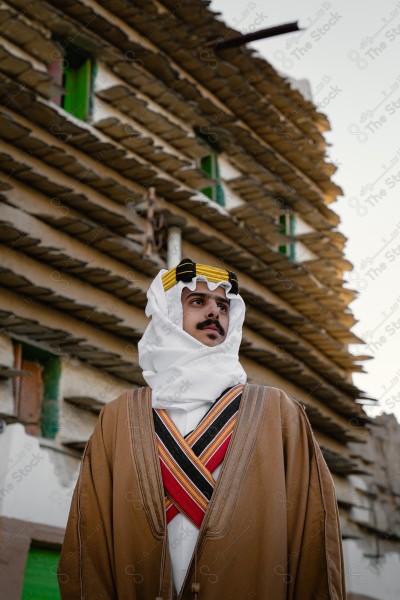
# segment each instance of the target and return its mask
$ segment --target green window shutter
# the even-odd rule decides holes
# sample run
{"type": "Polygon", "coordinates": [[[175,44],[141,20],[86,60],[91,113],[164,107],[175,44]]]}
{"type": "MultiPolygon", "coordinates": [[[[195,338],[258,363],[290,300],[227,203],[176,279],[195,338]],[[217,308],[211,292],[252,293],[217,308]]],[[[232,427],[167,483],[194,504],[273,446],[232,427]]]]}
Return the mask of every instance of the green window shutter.
{"type": "Polygon", "coordinates": [[[204,157],[201,159],[201,169],[210,179],[213,178],[213,155],[209,155],[204,157]]]}
{"type": "Polygon", "coordinates": [[[209,198],[212,200],[214,200],[214,189],[211,187],[206,187],[208,188],[204,188],[200,191],[204,194],[209,198]]]}
{"type": "Polygon", "coordinates": [[[201,190],[206,196],[215,201],[221,206],[225,206],[225,199],[224,190],[221,181],[218,160],[218,154],[213,153],[201,159],[201,170],[211,179],[215,181],[212,185],[201,190]]]}
{"type": "Polygon", "coordinates": [[[290,214],[290,219],[289,223],[290,231],[290,235],[294,235],[295,231],[295,216],[292,214],[290,214]]]}
{"type": "MultiPolygon", "coordinates": [[[[296,253],[296,246],[295,242],[291,242],[289,245],[289,257],[291,261],[295,261],[296,253]]],[[[294,237],[295,229],[295,216],[291,213],[289,217],[289,221],[290,235],[294,237]]]]}
{"type": "MultiPolygon", "coordinates": [[[[295,232],[295,216],[292,214],[288,215],[281,215],[279,219],[280,225],[280,232],[284,235],[288,235],[293,236],[295,232]]],[[[296,246],[295,242],[289,242],[291,243],[280,245],[279,248],[279,252],[289,257],[291,261],[295,261],[296,250],[296,246]]]]}
{"type": "Polygon", "coordinates": [[[79,68],[66,67],[64,70],[64,86],[66,90],[66,94],[64,95],[63,106],[65,110],[79,119],[86,121],[90,113],[91,74],[91,60],[87,59],[79,68]]]}
{"type": "Polygon", "coordinates": [[[91,58],[90,63],[91,68],[90,71],[89,87],[88,116],[88,120],[93,115],[94,107],[94,96],[95,82],[98,72],[98,64],[96,60],[92,59],[91,58]]]}
{"type": "Polygon", "coordinates": [[[57,568],[60,556],[59,552],[37,548],[30,548],[25,570],[22,596],[22,600],[60,600],[60,595],[57,577],[57,568]]]}
{"type": "Polygon", "coordinates": [[[61,362],[60,357],[55,356],[45,362],[43,371],[44,395],[42,405],[40,425],[41,423],[41,432],[43,437],[53,439],[56,437],[59,427],[59,396],[61,372],[61,362]]]}
{"type": "MultiPolygon", "coordinates": [[[[201,170],[206,174],[208,178],[212,179],[214,178],[213,169],[213,155],[209,155],[201,158],[201,170]]],[[[206,188],[202,188],[201,191],[205,195],[212,200],[214,200],[214,186],[207,186],[206,188]]]]}
{"type": "Polygon", "coordinates": [[[223,187],[221,183],[218,183],[216,189],[216,201],[220,206],[224,206],[225,204],[225,195],[223,187]]]}
{"type": "Polygon", "coordinates": [[[216,190],[216,197],[215,199],[218,205],[224,206],[225,204],[225,199],[224,190],[221,181],[220,172],[217,155],[215,155],[215,177],[217,181],[216,190]]]}
{"type": "MultiPolygon", "coordinates": [[[[32,376],[22,380],[26,394],[30,390],[30,403],[28,403],[29,409],[32,410],[32,400],[36,388],[40,396],[38,409],[40,414],[40,428],[35,434],[51,439],[55,439],[59,426],[59,407],[60,385],[62,366],[60,357],[42,349],[22,342],[22,360],[23,364],[32,364],[27,370],[32,370],[32,368],[40,364],[40,381],[36,382],[32,376]],[[40,390],[37,388],[40,383],[40,390]]],[[[27,399],[22,392],[20,401],[22,407],[27,407],[27,399]]]]}
{"type": "MultiPolygon", "coordinates": [[[[280,228],[280,233],[284,235],[286,235],[286,217],[285,215],[281,215],[279,218],[280,228]]],[[[286,254],[286,244],[279,246],[279,253],[284,254],[286,254]]]]}

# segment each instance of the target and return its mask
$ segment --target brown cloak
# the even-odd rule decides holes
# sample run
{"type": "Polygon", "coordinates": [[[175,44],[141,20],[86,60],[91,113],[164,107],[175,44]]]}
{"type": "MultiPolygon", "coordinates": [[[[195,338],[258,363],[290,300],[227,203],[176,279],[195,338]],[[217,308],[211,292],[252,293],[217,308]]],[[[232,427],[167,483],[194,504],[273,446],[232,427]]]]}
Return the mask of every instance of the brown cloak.
{"type": "Polygon", "coordinates": [[[277,388],[245,385],[236,427],[197,541],[196,550],[179,597],[173,588],[165,520],[164,497],[152,417],[150,388],[127,391],[104,408],[84,454],[79,478],[74,494],[59,566],[59,580],[62,600],[153,600],[157,598],[193,600],[192,582],[200,584],[199,600],[345,600],[343,560],[337,505],[333,482],[302,406],[277,388]]]}

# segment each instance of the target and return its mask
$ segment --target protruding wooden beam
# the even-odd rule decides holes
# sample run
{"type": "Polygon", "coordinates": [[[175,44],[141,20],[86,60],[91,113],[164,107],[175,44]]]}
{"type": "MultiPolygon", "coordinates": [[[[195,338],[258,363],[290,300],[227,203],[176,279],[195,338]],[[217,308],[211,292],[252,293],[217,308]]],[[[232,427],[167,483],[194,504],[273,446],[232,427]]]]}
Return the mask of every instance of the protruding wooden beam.
{"type": "Polygon", "coordinates": [[[240,34],[231,38],[222,40],[222,41],[215,40],[205,43],[206,48],[211,48],[216,52],[224,49],[236,47],[246,44],[246,43],[275,36],[302,30],[298,25],[297,21],[289,23],[262,29],[261,30],[245,34],[240,34]]]}

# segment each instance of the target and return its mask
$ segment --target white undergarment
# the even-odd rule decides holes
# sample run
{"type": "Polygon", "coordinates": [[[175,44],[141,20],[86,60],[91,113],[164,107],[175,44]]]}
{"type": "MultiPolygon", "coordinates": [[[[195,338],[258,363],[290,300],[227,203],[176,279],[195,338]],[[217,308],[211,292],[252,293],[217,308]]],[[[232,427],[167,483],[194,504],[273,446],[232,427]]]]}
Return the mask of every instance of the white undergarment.
{"type": "MultiPolygon", "coordinates": [[[[168,529],[169,549],[171,558],[173,579],[177,593],[181,590],[194,550],[198,536],[199,530],[185,515],[178,513],[168,525],[168,529]]],[[[210,407],[210,403],[205,403],[204,405],[190,411],[186,411],[182,409],[168,409],[167,412],[178,429],[183,436],[195,429],[201,419],[210,407]]],[[[217,479],[222,466],[221,464],[213,473],[214,479],[217,479]]]]}

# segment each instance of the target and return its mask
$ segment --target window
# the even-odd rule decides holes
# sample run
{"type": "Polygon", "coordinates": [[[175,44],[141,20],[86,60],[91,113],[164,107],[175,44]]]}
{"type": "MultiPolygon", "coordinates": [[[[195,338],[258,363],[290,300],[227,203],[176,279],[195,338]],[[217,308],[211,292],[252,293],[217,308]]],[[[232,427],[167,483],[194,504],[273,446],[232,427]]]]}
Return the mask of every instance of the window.
{"type": "Polygon", "coordinates": [[[58,430],[59,402],[59,389],[61,370],[61,362],[59,357],[49,352],[22,342],[17,342],[14,346],[15,361],[14,366],[27,374],[14,379],[15,413],[18,419],[25,427],[27,434],[36,435],[54,439],[58,430]]]}
{"type": "Polygon", "coordinates": [[[29,549],[25,570],[22,596],[22,600],[60,600],[60,595],[57,576],[57,568],[61,552],[33,546],[29,549]]]}
{"type": "MultiPolygon", "coordinates": [[[[280,233],[281,233],[287,236],[294,236],[295,232],[295,216],[292,214],[286,214],[280,216],[279,220],[280,224],[280,233]]],[[[296,246],[295,241],[290,241],[289,243],[285,244],[279,246],[279,252],[287,256],[292,261],[296,261],[296,246]]]]}
{"type": "Polygon", "coordinates": [[[54,82],[63,88],[65,92],[62,96],[54,97],[53,101],[64,108],[68,112],[77,118],[85,121],[89,120],[93,111],[93,98],[94,82],[97,70],[95,61],[84,50],[65,40],[59,42],[64,49],[64,58],[55,60],[48,67],[48,71],[52,75],[54,82]]]}
{"type": "Polygon", "coordinates": [[[225,197],[218,162],[218,156],[216,152],[212,152],[210,155],[206,156],[201,159],[201,169],[210,179],[210,186],[206,187],[201,190],[205,195],[218,204],[224,207],[225,203],[225,197]]]}

